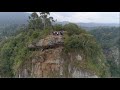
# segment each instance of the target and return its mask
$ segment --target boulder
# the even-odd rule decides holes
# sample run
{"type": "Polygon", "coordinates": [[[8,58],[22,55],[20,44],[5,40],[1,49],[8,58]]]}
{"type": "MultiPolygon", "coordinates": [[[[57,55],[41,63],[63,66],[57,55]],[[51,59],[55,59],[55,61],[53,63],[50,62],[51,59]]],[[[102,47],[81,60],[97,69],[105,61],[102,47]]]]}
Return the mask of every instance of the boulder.
{"type": "Polygon", "coordinates": [[[34,48],[36,47],[32,44],[28,45],[28,48],[34,48]]]}

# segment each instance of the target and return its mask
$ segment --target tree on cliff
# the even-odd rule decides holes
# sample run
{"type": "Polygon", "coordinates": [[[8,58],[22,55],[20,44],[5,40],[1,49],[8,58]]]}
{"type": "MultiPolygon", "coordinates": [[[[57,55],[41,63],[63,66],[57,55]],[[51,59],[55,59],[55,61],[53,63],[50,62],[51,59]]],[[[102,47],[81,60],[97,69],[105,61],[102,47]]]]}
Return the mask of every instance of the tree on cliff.
{"type": "Polygon", "coordinates": [[[35,11],[34,13],[31,14],[31,16],[29,16],[29,19],[28,24],[29,22],[28,26],[29,28],[36,29],[42,29],[43,28],[42,25],[43,27],[42,20],[35,11]]]}
{"type": "Polygon", "coordinates": [[[35,12],[33,12],[29,17],[28,23],[28,27],[31,29],[44,29],[44,31],[46,27],[52,27],[52,22],[54,22],[56,21],[52,18],[54,17],[48,17],[50,14],[50,12],[40,12],[39,15],[35,12]]]}
{"type": "Polygon", "coordinates": [[[52,18],[54,17],[48,17],[50,14],[50,12],[40,12],[40,16],[42,20],[44,27],[44,31],[46,27],[52,26],[52,22],[54,22],[56,21],[52,18]]]}

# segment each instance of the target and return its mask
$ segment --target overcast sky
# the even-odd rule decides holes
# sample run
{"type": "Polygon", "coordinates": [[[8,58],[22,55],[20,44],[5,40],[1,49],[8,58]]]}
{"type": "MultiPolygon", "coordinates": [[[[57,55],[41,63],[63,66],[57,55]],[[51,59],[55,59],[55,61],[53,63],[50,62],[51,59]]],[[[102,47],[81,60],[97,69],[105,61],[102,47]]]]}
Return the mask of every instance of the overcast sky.
{"type": "Polygon", "coordinates": [[[55,20],[56,18],[58,22],[59,21],[63,21],[76,22],[83,22],[87,23],[87,22],[102,23],[119,23],[120,15],[119,17],[120,13],[119,15],[120,12],[51,12],[51,16],[53,16],[55,20]]]}

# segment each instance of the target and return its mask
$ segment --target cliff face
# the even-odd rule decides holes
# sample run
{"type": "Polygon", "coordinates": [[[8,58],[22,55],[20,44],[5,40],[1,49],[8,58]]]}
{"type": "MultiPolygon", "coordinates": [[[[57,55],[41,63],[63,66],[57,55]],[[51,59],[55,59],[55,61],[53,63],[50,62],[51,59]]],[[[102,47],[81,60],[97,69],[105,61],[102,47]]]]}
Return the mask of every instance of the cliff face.
{"type": "Polygon", "coordinates": [[[63,43],[64,39],[62,35],[48,35],[46,38],[42,39],[37,42],[33,44],[28,45],[28,48],[31,50],[32,54],[30,60],[24,64],[21,68],[22,69],[18,72],[18,76],[21,77],[35,77],[39,78],[44,77],[65,77],[82,78],[87,77],[94,78],[98,77],[95,73],[90,71],[86,69],[83,69],[81,65],[81,68],[77,68],[75,65],[76,62],[80,62],[84,64],[84,60],[85,61],[80,53],[69,53],[65,55],[63,53],[64,45],[63,43]],[[67,57],[68,61],[66,59],[67,57]]]}
{"type": "Polygon", "coordinates": [[[111,73],[111,77],[119,77],[120,75],[120,70],[119,72],[120,68],[120,58],[119,47],[118,46],[114,46],[112,47],[107,50],[104,49],[104,53],[106,57],[106,59],[109,65],[109,69],[111,73]]]}
{"type": "Polygon", "coordinates": [[[112,53],[112,57],[113,57],[117,66],[120,65],[120,61],[119,54],[120,56],[119,52],[119,48],[116,46],[115,46],[111,48],[112,53]]]}

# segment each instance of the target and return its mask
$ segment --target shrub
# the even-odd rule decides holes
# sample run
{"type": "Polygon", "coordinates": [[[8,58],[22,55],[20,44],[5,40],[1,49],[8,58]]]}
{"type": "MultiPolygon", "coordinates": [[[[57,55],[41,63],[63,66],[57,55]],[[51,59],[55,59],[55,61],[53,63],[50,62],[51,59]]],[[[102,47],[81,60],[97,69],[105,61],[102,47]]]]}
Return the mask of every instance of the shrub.
{"type": "Polygon", "coordinates": [[[58,31],[63,30],[63,26],[60,24],[55,24],[53,27],[55,31],[58,31]]]}
{"type": "Polygon", "coordinates": [[[69,37],[70,36],[75,34],[79,34],[80,32],[79,33],[79,28],[76,24],[70,23],[65,25],[64,25],[63,29],[68,32],[69,37]]]}

